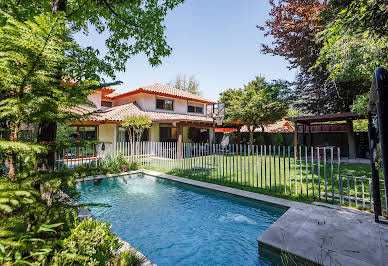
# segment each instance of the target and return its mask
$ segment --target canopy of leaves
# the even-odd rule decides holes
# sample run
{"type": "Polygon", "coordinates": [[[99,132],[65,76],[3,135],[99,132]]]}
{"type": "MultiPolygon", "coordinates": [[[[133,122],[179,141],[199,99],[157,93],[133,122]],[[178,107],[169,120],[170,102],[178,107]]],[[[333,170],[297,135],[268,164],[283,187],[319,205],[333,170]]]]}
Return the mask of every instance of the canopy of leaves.
{"type": "MultiPolygon", "coordinates": [[[[87,35],[90,28],[96,29],[98,33],[108,33],[108,38],[104,41],[108,50],[107,54],[101,56],[103,61],[97,60],[100,52],[91,46],[81,48],[79,47],[71,52],[72,58],[77,58],[76,55],[85,62],[85,66],[96,68],[111,77],[115,76],[113,70],[125,71],[125,64],[129,58],[138,53],[143,53],[148,57],[150,64],[154,66],[161,63],[161,58],[170,55],[172,48],[166,43],[164,20],[168,12],[184,0],[168,0],[156,1],[152,0],[140,1],[102,0],[56,0],[65,11],[65,15],[72,34],[79,32],[87,35]]],[[[15,16],[20,20],[27,20],[42,13],[51,12],[53,0],[0,0],[0,9],[8,12],[15,16]]],[[[85,77],[89,79],[92,77],[85,77]]]]}
{"type": "Polygon", "coordinates": [[[128,132],[132,141],[133,141],[135,136],[136,136],[138,141],[140,140],[141,136],[145,129],[147,129],[151,127],[151,122],[150,118],[146,115],[142,115],[138,116],[134,115],[133,116],[129,116],[124,118],[122,124],[122,125],[128,132]]]}
{"type": "MultiPolygon", "coordinates": [[[[387,1],[385,6],[377,4],[382,1],[366,0],[361,0],[359,1],[353,1],[341,10],[319,35],[323,44],[321,54],[316,65],[325,65],[330,74],[330,78],[340,80],[352,80],[357,77],[369,80],[372,78],[375,69],[379,67],[388,67],[388,35],[378,35],[369,21],[374,6],[378,10],[387,10],[387,1]]],[[[385,20],[385,27],[388,27],[388,20],[385,20]]]]}
{"type": "Polygon", "coordinates": [[[332,18],[333,9],[328,9],[326,1],[314,0],[290,0],[280,1],[270,0],[271,7],[270,16],[264,27],[258,27],[266,31],[264,36],[270,36],[274,39],[270,45],[263,45],[262,52],[285,57],[290,63],[292,68],[298,68],[298,72],[293,99],[293,106],[304,112],[313,113],[330,113],[350,111],[350,106],[357,95],[364,93],[368,88],[368,82],[362,77],[356,77],[346,80],[331,80],[329,72],[324,64],[319,68],[313,68],[317,60],[321,53],[322,43],[317,42],[317,34],[326,28],[327,20],[332,18]]]}
{"type": "Polygon", "coordinates": [[[230,89],[222,93],[221,96],[220,101],[226,103],[226,122],[236,122],[247,125],[251,131],[266,124],[275,122],[282,118],[287,114],[288,106],[287,94],[288,90],[287,86],[280,82],[268,83],[262,77],[257,77],[246,85],[245,85],[243,89],[230,89]]]}

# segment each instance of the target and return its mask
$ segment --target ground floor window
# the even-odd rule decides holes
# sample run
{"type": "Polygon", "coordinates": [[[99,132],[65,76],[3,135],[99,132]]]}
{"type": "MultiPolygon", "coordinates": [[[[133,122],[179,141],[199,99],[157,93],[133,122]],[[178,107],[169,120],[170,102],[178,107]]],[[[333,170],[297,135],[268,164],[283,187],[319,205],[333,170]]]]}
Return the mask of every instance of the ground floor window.
{"type": "Polygon", "coordinates": [[[177,141],[177,134],[176,127],[172,127],[174,126],[171,124],[160,124],[160,132],[159,130],[160,136],[160,141],[162,142],[166,142],[177,141]]]}
{"type": "Polygon", "coordinates": [[[60,125],[58,128],[57,139],[62,141],[67,140],[77,141],[82,140],[96,140],[97,138],[97,127],[95,126],[68,126],[66,125],[62,127],[60,125]]]}
{"type": "Polygon", "coordinates": [[[209,129],[200,128],[190,127],[188,132],[188,136],[190,140],[191,140],[195,143],[207,143],[209,139],[209,129]]]}

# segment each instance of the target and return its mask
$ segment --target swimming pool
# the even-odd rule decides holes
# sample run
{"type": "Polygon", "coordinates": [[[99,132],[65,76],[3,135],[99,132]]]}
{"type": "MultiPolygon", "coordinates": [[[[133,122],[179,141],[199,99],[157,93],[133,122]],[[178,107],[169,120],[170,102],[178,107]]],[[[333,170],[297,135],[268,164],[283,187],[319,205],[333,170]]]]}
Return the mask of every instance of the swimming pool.
{"type": "Polygon", "coordinates": [[[246,199],[210,190],[150,176],[139,174],[129,176],[103,179],[98,185],[91,181],[80,182],[78,188],[81,193],[79,203],[103,203],[111,206],[99,207],[88,207],[92,214],[102,221],[109,221],[112,225],[112,230],[131,245],[137,248],[152,261],[159,265],[269,265],[280,264],[280,255],[267,251],[258,251],[257,238],[287,210],[285,209],[261,202],[246,199]]]}

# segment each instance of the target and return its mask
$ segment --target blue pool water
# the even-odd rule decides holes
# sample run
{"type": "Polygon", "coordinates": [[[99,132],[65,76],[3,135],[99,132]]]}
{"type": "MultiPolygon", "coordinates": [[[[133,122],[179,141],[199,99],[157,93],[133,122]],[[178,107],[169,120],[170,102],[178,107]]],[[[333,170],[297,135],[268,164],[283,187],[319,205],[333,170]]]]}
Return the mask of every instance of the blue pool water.
{"type": "Polygon", "coordinates": [[[104,207],[89,207],[90,211],[100,220],[109,221],[112,225],[112,230],[158,265],[280,265],[280,258],[278,254],[267,251],[258,250],[257,238],[286,211],[284,209],[263,203],[245,199],[226,194],[145,175],[134,175],[130,176],[105,179],[98,186],[92,181],[81,182],[78,187],[81,194],[80,203],[101,203],[111,205],[104,207]]]}

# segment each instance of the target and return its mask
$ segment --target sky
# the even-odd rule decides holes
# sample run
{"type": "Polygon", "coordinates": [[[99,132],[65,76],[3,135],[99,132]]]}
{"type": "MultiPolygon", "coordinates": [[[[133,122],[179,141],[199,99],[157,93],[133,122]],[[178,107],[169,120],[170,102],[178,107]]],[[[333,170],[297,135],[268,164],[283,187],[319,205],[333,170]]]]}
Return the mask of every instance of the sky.
{"type": "MultiPolygon", "coordinates": [[[[230,88],[240,88],[258,75],[263,76],[268,80],[279,79],[293,81],[296,75],[296,71],[287,69],[288,63],[282,57],[267,55],[260,52],[261,43],[269,43],[269,37],[264,38],[264,33],[258,29],[255,25],[263,25],[268,18],[270,7],[267,0],[188,0],[168,13],[165,21],[167,42],[173,49],[170,56],[163,58],[161,66],[153,67],[149,64],[146,56],[142,54],[133,57],[126,63],[126,71],[116,73],[117,80],[123,81],[122,85],[113,87],[119,92],[123,92],[139,88],[146,85],[157,82],[164,83],[174,80],[177,74],[193,75],[198,82],[202,96],[211,100],[217,101],[221,92],[230,88]]],[[[75,39],[82,45],[87,45],[104,50],[104,38],[93,31],[87,37],[76,34],[75,39]]]]}

